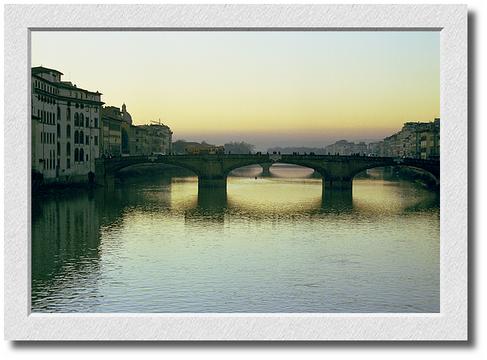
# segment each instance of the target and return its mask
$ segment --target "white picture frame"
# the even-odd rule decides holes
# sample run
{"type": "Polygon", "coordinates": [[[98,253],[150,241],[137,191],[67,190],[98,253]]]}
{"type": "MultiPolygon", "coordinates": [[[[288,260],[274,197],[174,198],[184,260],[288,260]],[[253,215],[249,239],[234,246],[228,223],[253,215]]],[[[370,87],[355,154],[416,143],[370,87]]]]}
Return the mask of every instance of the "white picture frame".
{"type": "Polygon", "coordinates": [[[463,5],[8,5],[5,9],[5,272],[5,338],[9,340],[285,340],[380,340],[467,341],[468,335],[467,183],[467,7],[463,5]],[[153,314],[127,314],[123,313],[101,314],[30,314],[30,307],[30,133],[30,32],[37,30],[203,30],[334,30],[420,30],[440,32],[441,96],[441,197],[440,204],[441,258],[440,262],[441,300],[440,313],[402,314],[381,313],[329,314],[212,314],[153,314]]]}

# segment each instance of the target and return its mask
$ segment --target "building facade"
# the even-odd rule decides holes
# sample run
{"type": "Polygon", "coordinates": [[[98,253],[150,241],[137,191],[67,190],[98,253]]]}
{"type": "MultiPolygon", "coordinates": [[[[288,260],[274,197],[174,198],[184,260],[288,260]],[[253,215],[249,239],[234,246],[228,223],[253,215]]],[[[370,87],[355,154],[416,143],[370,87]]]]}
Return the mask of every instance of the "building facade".
{"type": "Polygon", "coordinates": [[[409,122],[405,123],[400,131],[387,137],[380,141],[372,142],[366,144],[363,142],[357,143],[341,140],[325,147],[325,153],[332,155],[338,154],[341,155],[349,155],[356,154],[372,156],[399,157],[430,159],[437,159],[440,155],[440,119],[436,118],[431,122],[409,122]]]}
{"type": "Polygon", "coordinates": [[[102,154],[106,157],[131,156],[139,156],[155,154],[167,155],[171,153],[172,145],[172,131],[168,126],[160,123],[155,123],[148,125],[134,125],[131,114],[127,111],[127,107],[124,103],[121,108],[113,106],[107,106],[102,108],[102,154]]]}
{"type": "Polygon", "coordinates": [[[419,131],[420,143],[420,157],[423,159],[439,159],[440,155],[440,119],[436,118],[433,123],[429,123],[427,127],[425,127],[419,131]]]}
{"type": "Polygon", "coordinates": [[[382,147],[383,148],[383,152],[382,156],[403,157],[427,159],[434,158],[439,158],[440,152],[440,119],[436,118],[433,122],[411,122],[405,123],[402,130],[384,139],[382,147]]]}
{"type": "Polygon", "coordinates": [[[378,141],[376,142],[372,142],[367,145],[367,155],[372,156],[384,156],[384,141],[378,141]]]}
{"type": "Polygon", "coordinates": [[[150,155],[151,151],[150,150],[150,144],[148,134],[146,129],[142,126],[138,126],[130,125],[129,132],[129,143],[130,155],[133,156],[150,155]]]}
{"type": "Polygon", "coordinates": [[[113,106],[102,107],[101,113],[102,125],[101,132],[102,132],[101,155],[106,158],[122,156],[122,124],[123,122],[121,109],[113,106]]]}
{"type": "Polygon", "coordinates": [[[325,147],[325,153],[332,155],[354,155],[352,154],[365,155],[368,150],[367,145],[363,142],[356,143],[345,140],[340,140],[332,144],[325,147]]]}
{"type": "Polygon", "coordinates": [[[80,88],[68,81],[62,81],[63,74],[56,70],[43,67],[34,67],[31,71],[31,99],[32,143],[32,170],[43,175],[44,182],[82,182],[87,181],[93,176],[95,169],[95,159],[100,156],[100,129],[101,123],[100,118],[102,102],[101,93],[87,90],[80,88]]]}
{"type": "Polygon", "coordinates": [[[148,137],[149,149],[149,154],[160,154],[165,155],[171,153],[172,145],[172,132],[169,127],[163,124],[152,124],[148,125],[142,125],[141,127],[145,129],[148,137]]]}

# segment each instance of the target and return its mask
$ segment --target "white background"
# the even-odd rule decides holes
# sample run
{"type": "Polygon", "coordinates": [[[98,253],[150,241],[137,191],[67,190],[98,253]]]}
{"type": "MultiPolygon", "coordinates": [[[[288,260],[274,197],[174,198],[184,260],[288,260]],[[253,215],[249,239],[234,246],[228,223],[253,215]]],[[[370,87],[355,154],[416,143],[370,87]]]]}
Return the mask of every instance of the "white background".
{"type": "MultiPolygon", "coordinates": [[[[25,359],[34,357],[38,359],[78,359],[115,357],[122,360],[140,356],[147,358],[165,357],[174,358],[196,357],[204,359],[266,358],[275,357],[290,359],[303,356],[307,358],[321,358],[325,357],[338,358],[359,357],[363,359],[411,359],[435,358],[448,359],[487,359],[487,349],[486,312],[482,306],[486,301],[486,283],[482,278],[487,266],[482,254],[486,254],[486,246],[482,241],[487,241],[485,228],[481,229],[481,223],[486,214],[480,211],[485,207],[485,189],[480,188],[481,179],[487,179],[486,162],[481,163],[487,146],[482,137],[486,135],[485,114],[485,103],[487,99],[485,70],[481,66],[487,63],[486,55],[487,33],[486,35],[487,6],[485,1],[472,1],[465,1],[469,6],[469,73],[469,110],[470,174],[469,189],[470,212],[469,216],[470,230],[470,263],[472,267],[470,274],[470,335],[471,341],[467,343],[301,343],[100,343],[14,343],[2,341],[2,352],[3,358],[25,359]]],[[[3,127],[0,136],[1,161],[1,181],[3,186],[3,127]]],[[[423,3],[426,1],[382,1],[376,0],[372,3],[423,3]]],[[[279,1],[279,3],[326,3],[326,1],[303,1],[279,1]]],[[[336,0],[330,3],[358,3],[359,1],[336,0]]],[[[429,0],[428,3],[459,3],[459,1],[435,1],[429,0]]],[[[212,0],[212,3],[240,3],[231,0],[223,1],[212,0]]],[[[208,3],[211,1],[201,1],[193,0],[186,3],[208,3]]],[[[76,1],[76,3],[100,3],[96,1],[76,1]]],[[[106,3],[124,3],[127,1],[113,0],[106,3]]],[[[15,3],[32,3],[32,1],[9,1],[15,3]]],[[[3,279],[3,253],[2,251],[1,268],[3,279]]],[[[3,235],[3,212],[0,221],[3,235]]],[[[38,3],[51,3],[59,1],[38,1],[38,3]]],[[[143,3],[158,3],[158,1],[150,1],[144,0],[143,3]]],[[[165,1],[169,3],[183,3],[183,1],[165,1]]],[[[0,101],[3,113],[3,95],[0,101]]],[[[1,303],[3,308],[3,285],[1,303]]],[[[2,317],[2,340],[3,338],[3,315],[2,317]]],[[[3,190],[0,199],[3,205],[3,190]]],[[[1,16],[3,29],[3,7],[1,16]]],[[[259,3],[242,1],[241,3],[259,3]]],[[[1,73],[3,83],[3,69],[1,73]]],[[[1,40],[3,46],[3,35],[1,40]]]]}

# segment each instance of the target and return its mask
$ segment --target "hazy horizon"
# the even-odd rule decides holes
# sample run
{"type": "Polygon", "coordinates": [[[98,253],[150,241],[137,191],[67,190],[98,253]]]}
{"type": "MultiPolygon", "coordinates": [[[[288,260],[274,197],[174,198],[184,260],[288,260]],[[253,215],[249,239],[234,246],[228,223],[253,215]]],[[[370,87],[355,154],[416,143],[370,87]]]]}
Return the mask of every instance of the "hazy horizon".
{"type": "Polygon", "coordinates": [[[79,87],[103,93],[102,100],[108,105],[120,107],[124,102],[136,125],[160,120],[172,128],[174,140],[183,139],[218,143],[242,140],[254,144],[260,150],[273,146],[305,146],[322,147],[337,140],[378,140],[400,130],[405,121],[431,121],[440,115],[439,32],[401,31],[264,31],[52,31],[32,31],[32,66],[43,66],[64,72],[63,80],[71,81],[79,87]]]}
{"type": "Polygon", "coordinates": [[[275,147],[279,147],[283,148],[288,147],[302,147],[323,148],[339,140],[346,140],[356,142],[363,141],[367,143],[382,140],[382,137],[369,138],[359,137],[336,138],[332,137],[328,138],[324,136],[318,139],[302,137],[290,138],[283,137],[282,135],[264,135],[260,136],[244,134],[240,134],[236,135],[215,135],[201,136],[173,137],[173,142],[179,140],[200,142],[204,141],[211,144],[222,145],[226,143],[243,141],[255,145],[255,151],[265,151],[269,148],[275,147]]]}

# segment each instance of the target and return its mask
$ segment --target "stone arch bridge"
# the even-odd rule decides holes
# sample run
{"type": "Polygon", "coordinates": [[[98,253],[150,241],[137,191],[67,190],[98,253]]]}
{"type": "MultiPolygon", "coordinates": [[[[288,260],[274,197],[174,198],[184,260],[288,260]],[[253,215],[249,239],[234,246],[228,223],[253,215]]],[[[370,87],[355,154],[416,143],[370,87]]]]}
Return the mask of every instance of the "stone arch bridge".
{"type": "Polygon", "coordinates": [[[116,173],[126,167],[139,164],[152,163],[168,164],[188,169],[197,175],[199,187],[225,187],[228,174],[233,170],[241,167],[258,164],[281,163],[303,166],[313,169],[323,177],[323,190],[351,190],[353,177],[360,172],[372,168],[390,166],[404,166],[423,170],[431,174],[439,184],[440,174],[440,161],[408,158],[322,155],[251,154],[247,155],[231,154],[219,154],[217,155],[165,155],[120,157],[108,159],[96,159],[95,181],[101,185],[113,184],[116,173]]]}

